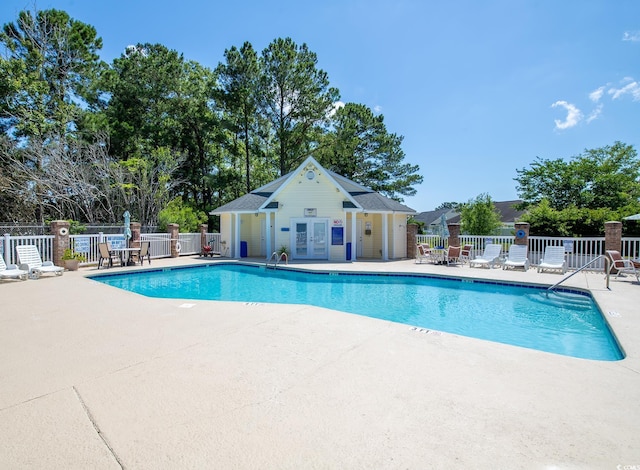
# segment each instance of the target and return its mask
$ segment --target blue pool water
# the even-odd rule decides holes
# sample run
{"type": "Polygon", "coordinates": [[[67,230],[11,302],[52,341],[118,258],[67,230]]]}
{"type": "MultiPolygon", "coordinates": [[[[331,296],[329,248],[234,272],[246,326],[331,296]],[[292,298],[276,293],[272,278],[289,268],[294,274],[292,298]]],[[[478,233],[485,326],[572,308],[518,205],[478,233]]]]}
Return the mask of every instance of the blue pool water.
{"type": "Polygon", "coordinates": [[[124,274],[92,276],[94,280],[151,297],[272,303],[307,304],[401,323],[409,325],[581,358],[601,360],[620,360],[623,356],[600,311],[589,295],[579,292],[563,292],[547,294],[543,288],[482,281],[395,274],[365,274],[314,272],[285,269],[266,269],[262,266],[234,264],[218,264],[193,267],[156,270],[124,274]]]}

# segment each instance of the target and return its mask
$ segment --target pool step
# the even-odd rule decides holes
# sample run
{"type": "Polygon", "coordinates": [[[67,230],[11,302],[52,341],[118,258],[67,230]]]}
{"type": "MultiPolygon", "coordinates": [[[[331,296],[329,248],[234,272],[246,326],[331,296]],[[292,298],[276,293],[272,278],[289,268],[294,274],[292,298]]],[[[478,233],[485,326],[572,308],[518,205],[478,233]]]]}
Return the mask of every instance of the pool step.
{"type": "Polygon", "coordinates": [[[590,307],[592,305],[592,301],[588,296],[564,292],[556,292],[558,291],[548,292],[538,292],[530,296],[531,299],[544,304],[550,304],[559,307],[574,309],[581,309],[590,307]]]}

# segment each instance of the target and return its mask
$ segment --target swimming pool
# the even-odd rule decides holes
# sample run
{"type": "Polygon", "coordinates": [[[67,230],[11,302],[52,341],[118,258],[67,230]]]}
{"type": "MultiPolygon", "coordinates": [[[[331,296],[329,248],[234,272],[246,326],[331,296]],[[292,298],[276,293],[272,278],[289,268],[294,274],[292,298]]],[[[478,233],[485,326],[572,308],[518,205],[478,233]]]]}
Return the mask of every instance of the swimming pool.
{"type": "Polygon", "coordinates": [[[306,304],[372,317],[404,324],[581,358],[601,360],[621,360],[623,355],[603,316],[592,298],[587,293],[566,290],[548,295],[544,288],[498,282],[437,277],[424,275],[303,271],[298,269],[267,269],[263,266],[221,263],[189,267],[156,269],[131,273],[92,275],[94,280],[151,297],[267,303],[306,304]]]}

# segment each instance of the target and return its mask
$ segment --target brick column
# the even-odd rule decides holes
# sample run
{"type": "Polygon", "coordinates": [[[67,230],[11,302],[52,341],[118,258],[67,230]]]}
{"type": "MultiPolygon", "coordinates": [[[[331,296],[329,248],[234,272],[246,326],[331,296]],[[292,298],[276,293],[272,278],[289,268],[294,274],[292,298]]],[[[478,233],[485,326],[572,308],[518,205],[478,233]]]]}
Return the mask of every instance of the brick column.
{"type": "Polygon", "coordinates": [[[50,223],[50,227],[51,233],[54,237],[53,244],[52,260],[55,265],[63,267],[65,262],[62,259],[63,254],[66,249],[70,248],[70,241],[69,234],[70,222],[63,220],[57,220],[50,223]]]}
{"type": "Polygon", "coordinates": [[[530,227],[529,223],[522,222],[514,224],[515,232],[515,245],[523,245],[528,246],[528,240],[530,227]],[[518,233],[521,231],[525,233],[522,237],[518,237],[518,233]]]}
{"type": "Polygon", "coordinates": [[[605,222],[605,250],[614,250],[619,251],[621,250],[622,226],[621,222],[614,221],[605,222]]]}
{"type": "Polygon", "coordinates": [[[208,229],[208,225],[206,224],[200,224],[199,226],[200,238],[200,242],[201,248],[200,252],[203,253],[203,249],[206,244],[207,246],[206,238],[206,234],[208,229]]]}
{"type": "Polygon", "coordinates": [[[406,255],[408,259],[415,259],[417,247],[416,249],[417,240],[416,238],[418,230],[418,224],[406,224],[406,241],[407,239],[406,245],[407,251],[406,255]]]}
{"type": "MultiPolygon", "coordinates": [[[[622,223],[617,221],[610,221],[605,223],[605,250],[611,250],[620,251],[622,246],[621,242],[622,234],[622,223]]],[[[607,257],[607,263],[605,263],[605,270],[609,267],[609,260],[607,257]]],[[[613,268],[611,271],[613,274],[617,273],[617,269],[613,268]]]]}
{"type": "Polygon", "coordinates": [[[141,235],[141,224],[138,222],[131,222],[130,224],[130,228],[132,236],[131,240],[130,241],[130,247],[134,248],[138,248],[140,247],[141,235]]]}
{"type": "Polygon", "coordinates": [[[460,237],[459,239],[460,231],[460,223],[448,223],[449,236],[448,241],[449,246],[453,246],[460,247],[460,237]]]}
{"type": "Polygon", "coordinates": [[[179,257],[179,252],[177,248],[178,246],[179,228],[179,224],[168,224],[167,230],[170,235],[170,247],[171,257],[174,258],[179,257]]]}

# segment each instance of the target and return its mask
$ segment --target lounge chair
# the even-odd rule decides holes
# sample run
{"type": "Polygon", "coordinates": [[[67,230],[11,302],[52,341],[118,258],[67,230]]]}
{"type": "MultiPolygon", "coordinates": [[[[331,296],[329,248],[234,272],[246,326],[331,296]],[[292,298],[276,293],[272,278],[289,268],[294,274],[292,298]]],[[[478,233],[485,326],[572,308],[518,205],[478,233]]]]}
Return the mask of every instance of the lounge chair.
{"type": "Polygon", "coordinates": [[[484,253],[481,255],[469,261],[470,267],[474,267],[474,265],[484,267],[493,268],[495,264],[499,259],[501,252],[502,246],[499,244],[487,244],[485,247],[484,253]]]}
{"type": "Polygon", "coordinates": [[[424,261],[431,261],[431,250],[429,246],[430,245],[422,244],[418,244],[417,247],[416,257],[416,261],[417,263],[421,263],[424,261]]]}
{"type": "Polygon", "coordinates": [[[64,272],[64,268],[54,265],[52,261],[43,261],[36,245],[18,245],[16,249],[18,260],[20,264],[20,269],[27,269],[29,277],[37,279],[44,273],[53,273],[57,276],[61,276],[64,272]]]}
{"type": "Polygon", "coordinates": [[[528,248],[527,245],[522,245],[512,244],[509,249],[509,252],[507,258],[503,264],[503,269],[521,267],[526,271],[528,270],[530,264],[527,255],[528,248]]]}
{"type": "Polygon", "coordinates": [[[456,264],[460,263],[460,259],[461,247],[457,246],[449,246],[447,252],[446,257],[446,261],[447,265],[456,264]]]}
{"type": "Polygon", "coordinates": [[[0,279],[15,279],[26,280],[28,275],[28,271],[20,269],[14,264],[6,265],[6,264],[2,256],[0,256],[0,279]]]}
{"type": "Polygon", "coordinates": [[[98,269],[103,266],[104,262],[107,261],[109,268],[113,266],[113,259],[120,261],[120,257],[115,253],[110,250],[108,243],[104,242],[98,244],[99,250],[99,254],[100,256],[98,264],[98,269]]]}
{"type": "Polygon", "coordinates": [[[565,250],[564,246],[549,246],[551,245],[545,247],[545,251],[542,259],[541,259],[537,270],[539,273],[545,270],[560,270],[564,274],[567,270],[567,266],[565,258],[565,250]]]}
{"type": "Polygon", "coordinates": [[[606,254],[610,261],[608,270],[607,274],[610,275],[613,269],[617,269],[616,279],[620,274],[627,273],[631,273],[635,275],[637,281],[640,282],[639,275],[634,263],[632,260],[622,258],[620,252],[615,250],[607,250],[606,254]]]}
{"type": "Polygon", "coordinates": [[[463,246],[461,250],[459,259],[462,264],[469,262],[471,259],[471,254],[473,247],[473,245],[469,244],[467,244],[463,246]]]}

